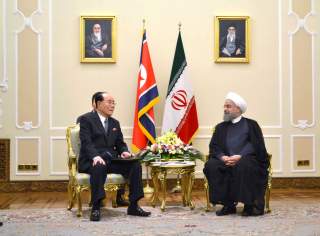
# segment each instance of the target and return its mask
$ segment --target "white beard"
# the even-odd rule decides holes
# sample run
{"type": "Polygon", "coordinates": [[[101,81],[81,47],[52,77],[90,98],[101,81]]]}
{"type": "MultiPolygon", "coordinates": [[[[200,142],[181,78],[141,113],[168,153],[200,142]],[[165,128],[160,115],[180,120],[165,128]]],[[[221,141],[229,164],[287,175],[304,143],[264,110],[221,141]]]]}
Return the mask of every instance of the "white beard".
{"type": "Polygon", "coordinates": [[[233,32],[232,34],[228,33],[227,38],[229,38],[232,43],[235,39],[235,35],[233,32]]]}
{"type": "Polygon", "coordinates": [[[237,118],[237,115],[233,113],[225,113],[224,111],[223,116],[223,120],[226,121],[231,121],[236,118],[237,118]]]}
{"type": "Polygon", "coordinates": [[[101,40],[101,33],[94,33],[95,38],[97,42],[100,42],[101,40]]]}

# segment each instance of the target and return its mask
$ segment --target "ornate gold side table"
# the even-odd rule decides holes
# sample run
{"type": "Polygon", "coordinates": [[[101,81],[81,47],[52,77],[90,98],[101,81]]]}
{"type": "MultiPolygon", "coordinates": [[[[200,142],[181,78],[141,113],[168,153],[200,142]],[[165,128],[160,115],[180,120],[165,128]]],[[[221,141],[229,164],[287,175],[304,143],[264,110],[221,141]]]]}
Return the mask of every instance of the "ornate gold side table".
{"type": "Polygon", "coordinates": [[[167,178],[167,174],[180,174],[181,178],[182,194],[182,200],[183,206],[189,206],[191,210],[194,209],[194,205],[192,201],[192,189],[194,181],[194,174],[196,165],[194,161],[179,162],[173,161],[169,161],[167,162],[154,162],[150,163],[151,171],[151,175],[154,186],[154,192],[151,199],[151,204],[154,208],[157,202],[161,202],[161,210],[165,212],[166,200],[166,194],[167,188],[166,184],[167,178]],[[162,202],[159,198],[160,188],[160,184],[162,191],[162,202]]]}

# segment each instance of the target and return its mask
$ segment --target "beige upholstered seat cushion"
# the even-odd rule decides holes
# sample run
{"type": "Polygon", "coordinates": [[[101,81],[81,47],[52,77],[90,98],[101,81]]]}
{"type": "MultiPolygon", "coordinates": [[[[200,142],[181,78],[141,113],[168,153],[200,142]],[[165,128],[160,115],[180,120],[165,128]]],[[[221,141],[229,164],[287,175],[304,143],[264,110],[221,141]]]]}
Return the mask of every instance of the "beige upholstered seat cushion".
{"type": "MultiPolygon", "coordinates": [[[[121,174],[108,174],[107,176],[106,183],[119,184],[125,184],[126,180],[124,178],[121,174]]],[[[90,185],[90,175],[85,173],[77,173],[76,175],[76,179],[78,183],[78,184],[83,185],[90,185]]]]}
{"type": "Polygon", "coordinates": [[[90,185],[90,175],[85,173],[77,173],[76,175],[76,179],[78,183],[78,184],[83,185],[90,185]]]}
{"type": "Polygon", "coordinates": [[[106,183],[107,181],[107,183],[120,184],[124,184],[126,183],[126,179],[120,174],[108,174],[107,177],[106,183]]]}

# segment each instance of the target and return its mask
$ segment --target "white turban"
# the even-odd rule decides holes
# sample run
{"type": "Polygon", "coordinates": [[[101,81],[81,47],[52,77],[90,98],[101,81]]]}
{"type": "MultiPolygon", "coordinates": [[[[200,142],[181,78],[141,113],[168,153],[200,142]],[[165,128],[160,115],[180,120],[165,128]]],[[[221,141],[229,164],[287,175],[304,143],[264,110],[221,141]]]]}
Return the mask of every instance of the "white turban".
{"type": "Polygon", "coordinates": [[[245,100],[239,95],[233,92],[229,92],[226,96],[225,100],[226,99],[227,101],[227,99],[232,101],[236,104],[235,105],[239,107],[241,111],[241,113],[244,113],[245,112],[247,108],[247,104],[245,100]]]}

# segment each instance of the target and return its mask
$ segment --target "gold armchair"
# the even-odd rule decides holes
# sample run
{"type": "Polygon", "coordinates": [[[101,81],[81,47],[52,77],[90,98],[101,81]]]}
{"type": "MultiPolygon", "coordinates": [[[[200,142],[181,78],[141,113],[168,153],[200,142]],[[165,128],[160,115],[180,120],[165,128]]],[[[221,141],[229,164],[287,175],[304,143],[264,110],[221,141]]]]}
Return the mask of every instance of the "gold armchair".
{"type": "MultiPolygon", "coordinates": [[[[78,207],[77,215],[78,217],[82,216],[82,209],[81,192],[85,190],[87,191],[90,190],[90,175],[85,173],[78,173],[78,160],[80,149],[80,141],[79,134],[80,128],[79,124],[73,125],[67,128],[66,136],[68,148],[68,166],[69,172],[68,195],[69,200],[68,203],[68,210],[71,210],[74,205],[75,201],[77,201],[78,207]]],[[[122,175],[118,174],[108,174],[106,180],[104,187],[106,191],[110,192],[112,197],[112,206],[117,208],[116,198],[117,190],[124,187],[126,183],[125,179],[122,175]]]]}
{"type": "MultiPolygon", "coordinates": [[[[268,171],[268,180],[265,193],[265,213],[269,213],[271,212],[270,203],[270,196],[272,185],[272,172],[273,174],[271,163],[272,155],[268,153],[269,166],[268,171]]],[[[204,175],[204,185],[206,196],[206,205],[205,210],[210,212],[211,206],[209,199],[209,188],[207,179],[204,175]]],[[[206,162],[207,161],[209,156],[205,154],[204,158],[204,162],[206,162]]]]}

